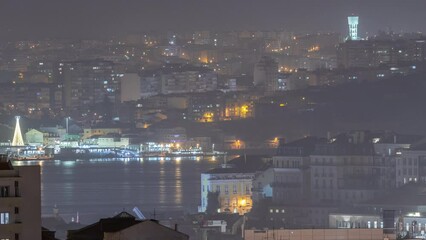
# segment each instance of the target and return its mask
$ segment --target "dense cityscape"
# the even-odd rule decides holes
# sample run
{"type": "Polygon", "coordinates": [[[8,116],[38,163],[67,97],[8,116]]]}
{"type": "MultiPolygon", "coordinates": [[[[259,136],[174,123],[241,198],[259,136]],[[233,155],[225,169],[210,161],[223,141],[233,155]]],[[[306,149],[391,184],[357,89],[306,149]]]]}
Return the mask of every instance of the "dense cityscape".
{"type": "MultiPolygon", "coordinates": [[[[196,24],[178,28],[179,16],[187,10],[178,9],[166,29],[154,26],[171,16],[153,17],[165,4],[143,3],[137,4],[155,25],[117,31],[117,25],[106,22],[104,28],[113,30],[94,34],[71,32],[29,30],[38,23],[16,20],[0,25],[0,62],[0,240],[137,240],[141,239],[308,240],[355,240],[426,239],[426,232],[426,94],[426,34],[409,29],[392,30],[390,23],[373,32],[364,30],[373,22],[371,15],[357,13],[352,4],[342,11],[343,3],[332,6],[334,1],[325,0],[320,9],[339,12],[338,24],[342,30],[311,30],[299,26],[294,29],[270,15],[271,23],[264,25],[215,27],[196,24]],[[17,34],[19,28],[26,29],[27,35],[17,34]]],[[[220,1],[216,3],[194,4],[194,9],[206,11],[206,24],[209,20],[208,6],[217,12],[222,3],[223,18],[238,17],[238,11],[220,1]]],[[[0,15],[8,16],[7,9],[27,9],[24,4],[0,3],[0,15]]],[[[253,3],[241,7],[241,19],[258,4],[260,13],[267,4],[253,3]]],[[[298,4],[288,1],[288,6],[308,8],[312,1],[298,4]]],[[[82,23],[96,11],[81,11],[82,23]]],[[[25,12],[37,22],[41,12],[33,11],[25,12]]],[[[54,20],[46,14],[50,28],[55,29],[54,20]]],[[[127,24],[134,25],[130,20],[135,13],[129,9],[127,24]]],[[[422,13],[426,5],[413,1],[422,13]]],[[[60,3],[53,4],[46,9],[60,9],[60,3]]],[[[271,1],[269,7],[284,6],[271,1]]],[[[109,3],[111,11],[120,4],[109,3]]],[[[401,6],[401,16],[408,12],[401,6]]],[[[189,2],[177,5],[189,7],[189,2]]]]}

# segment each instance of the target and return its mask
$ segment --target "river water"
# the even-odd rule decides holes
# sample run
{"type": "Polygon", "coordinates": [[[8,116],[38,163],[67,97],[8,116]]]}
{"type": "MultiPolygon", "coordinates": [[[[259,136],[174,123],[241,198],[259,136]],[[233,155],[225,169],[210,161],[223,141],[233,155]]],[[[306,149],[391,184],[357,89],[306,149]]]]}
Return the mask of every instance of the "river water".
{"type": "Polygon", "coordinates": [[[109,217],[124,210],[131,212],[134,207],[138,207],[147,218],[153,218],[156,212],[155,218],[166,218],[173,215],[183,214],[185,212],[196,212],[200,201],[200,174],[220,164],[223,159],[216,157],[184,157],[180,158],[114,159],[70,160],[58,160],[15,162],[14,165],[41,165],[41,192],[42,216],[52,216],[55,204],[59,210],[61,216],[68,222],[73,218],[75,219],[78,211],[80,223],[92,223],[102,217],[109,217]]]}

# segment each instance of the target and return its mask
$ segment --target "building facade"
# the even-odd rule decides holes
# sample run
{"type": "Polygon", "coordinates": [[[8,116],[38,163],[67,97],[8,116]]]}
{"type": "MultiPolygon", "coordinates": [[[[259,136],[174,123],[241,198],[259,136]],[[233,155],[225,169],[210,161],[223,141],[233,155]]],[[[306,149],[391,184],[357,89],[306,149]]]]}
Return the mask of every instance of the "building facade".
{"type": "Polygon", "coordinates": [[[41,240],[41,219],[40,168],[39,166],[14,167],[8,160],[6,155],[0,155],[0,239],[11,240],[41,240]]]}

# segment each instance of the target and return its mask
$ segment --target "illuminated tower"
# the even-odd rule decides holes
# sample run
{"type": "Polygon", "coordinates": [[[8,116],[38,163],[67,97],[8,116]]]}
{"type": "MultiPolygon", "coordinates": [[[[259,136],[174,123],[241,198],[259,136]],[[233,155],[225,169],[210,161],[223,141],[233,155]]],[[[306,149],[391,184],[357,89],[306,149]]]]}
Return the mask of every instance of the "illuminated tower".
{"type": "Polygon", "coordinates": [[[12,146],[24,146],[24,143],[21,131],[20,124],[19,122],[20,118],[19,116],[16,116],[16,125],[15,127],[14,134],[12,142],[12,146]]]}
{"type": "Polygon", "coordinates": [[[348,19],[349,31],[349,35],[348,39],[351,40],[358,40],[358,25],[359,17],[357,16],[349,16],[348,19]]]}

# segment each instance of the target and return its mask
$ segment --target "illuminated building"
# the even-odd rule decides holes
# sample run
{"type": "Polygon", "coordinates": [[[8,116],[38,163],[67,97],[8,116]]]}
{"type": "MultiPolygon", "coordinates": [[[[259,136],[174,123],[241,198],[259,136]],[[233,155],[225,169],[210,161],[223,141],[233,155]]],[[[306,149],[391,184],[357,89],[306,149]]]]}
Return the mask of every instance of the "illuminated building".
{"type": "Polygon", "coordinates": [[[205,92],[217,90],[217,73],[210,69],[203,67],[199,67],[190,65],[174,64],[170,64],[160,68],[150,71],[146,71],[142,73],[141,82],[141,97],[147,97],[159,94],[177,94],[182,93],[205,92]]]}
{"type": "Polygon", "coordinates": [[[82,139],[90,138],[94,136],[99,136],[111,134],[121,134],[122,132],[120,128],[85,128],[83,131],[83,135],[82,139]]]}
{"type": "Polygon", "coordinates": [[[388,40],[387,40],[374,40],[354,41],[349,41],[339,44],[338,49],[337,59],[339,67],[348,68],[367,68],[385,66],[392,66],[390,67],[421,62],[426,60],[426,41],[423,39],[388,40]]]}
{"type": "Polygon", "coordinates": [[[43,110],[48,110],[52,109],[57,110],[61,108],[61,90],[55,84],[47,83],[33,83],[17,82],[15,83],[2,83],[0,87],[0,107],[12,113],[17,113],[24,116],[30,115],[33,117],[40,117],[43,110]]]}
{"type": "Polygon", "coordinates": [[[351,40],[359,40],[358,33],[358,25],[359,17],[357,16],[349,16],[348,19],[349,32],[349,36],[348,39],[351,40]]]}
{"type": "Polygon", "coordinates": [[[181,143],[186,141],[187,139],[186,129],[182,127],[175,127],[173,128],[160,128],[156,130],[156,135],[158,142],[171,143],[181,143]]]}
{"type": "Polygon", "coordinates": [[[28,144],[28,145],[37,146],[54,146],[56,143],[60,142],[60,136],[57,134],[50,132],[41,130],[31,129],[25,133],[26,140],[28,144]]]}
{"type": "Polygon", "coordinates": [[[14,167],[8,159],[6,155],[0,155],[0,239],[5,239],[10,240],[14,239],[29,240],[41,240],[41,197],[40,188],[41,184],[40,179],[40,166],[30,166],[14,167]]]}
{"type": "Polygon", "coordinates": [[[252,207],[252,187],[253,180],[257,172],[262,171],[265,166],[265,160],[260,157],[254,156],[242,156],[232,160],[227,164],[223,164],[220,168],[216,168],[201,174],[201,205],[198,210],[201,212],[205,212],[207,208],[208,198],[208,192],[214,192],[219,193],[218,197],[219,207],[218,212],[238,213],[242,215],[250,211],[252,207]]]}
{"type": "Polygon", "coordinates": [[[225,103],[223,120],[234,120],[250,118],[255,117],[254,104],[259,98],[256,94],[250,93],[235,93],[233,94],[225,95],[225,103]]]}
{"type": "Polygon", "coordinates": [[[119,100],[120,86],[120,74],[116,74],[114,70],[114,63],[110,61],[98,60],[93,60],[89,61],[80,61],[59,63],[58,70],[59,77],[63,83],[63,100],[65,109],[74,113],[79,113],[86,110],[95,104],[104,102],[106,97],[110,100],[112,104],[119,100]]]}
{"type": "Polygon", "coordinates": [[[211,93],[199,94],[191,94],[188,102],[188,106],[186,116],[188,120],[199,122],[213,122],[218,121],[222,118],[223,114],[224,99],[222,95],[215,92],[209,92],[211,93]]]}

